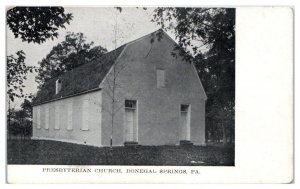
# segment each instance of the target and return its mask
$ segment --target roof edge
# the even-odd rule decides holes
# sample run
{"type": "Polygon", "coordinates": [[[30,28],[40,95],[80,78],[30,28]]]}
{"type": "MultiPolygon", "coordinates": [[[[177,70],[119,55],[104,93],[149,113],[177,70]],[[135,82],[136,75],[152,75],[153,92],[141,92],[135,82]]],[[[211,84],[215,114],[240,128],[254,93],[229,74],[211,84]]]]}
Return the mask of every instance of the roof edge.
{"type": "MultiPolygon", "coordinates": [[[[195,72],[200,84],[200,87],[204,95],[204,100],[207,100],[207,95],[205,91],[202,83],[197,70],[193,62],[191,62],[192,66],[192,67],[194,71],[195,72]]],[[[168,39],[176,45],[178,45],[176,41],[167,34],[168,33],[163,30],[161,30],[167,37],[168,39]]]]}
{"type": "MultiPolygon", "coordinates": [[[[107,77],[112,71],[113,67],[114,67],[116,62],[118,62],[120,58],[123,54],[128,45],[128,43],[125,43],[127,44],[123,44],[125,45],[123,49],[114,62],[111,67],[102,80],[98,86],[100,88],[102,88],[102,86],[107,77]]],[[[115,50],[118,48],[114,49],[115,50]]]]}
{"type": "MultiPolygon", "coordinates": [[[[132,41],[128,42],[124,44],[125,46],[122,51],[119,55],[115,62],[107,73],[104,78],[99,85],[99,87],[103,87],[102,86],[106,78],[111,72],[115,64],[120,58],[123,54],[128,46],[139,41],[144,39],[145,38],[150,36],[158,32],[163,32],[163,33],[174,45],[178,45],[178,43],[172,38],[171,38],[167,32],[160,28],[161,29],[155,30],[155,31],[148,34],[140,37],[132,41]]],[[[200,84],[200,87],[204,95],[204,100],[207,100],[207,95],[205,91],[202,83],[199,76],[196,68],[194,64],[192,62],[192,68],[196,74],[197,77],[200,84]]],[[[118,48],[114,49],[115,50],[118,48]]]]}
{"type": "Polygon", "coordinates": [[[34,106],[38,106],[44,104],[56,101],[61,100],[72,97],[77,96],[79,96],[87,93],[94,92],[100,90],[102,90],[102,88],[98,88],[100,87],[89,90],[85,91],[70,95],[62,97],[55,98],[47,101],[44,101],[40,103],[34,103],[32,104],[33,108],[34,106]]]}
{"type": "MultiPolygon", "coordinates": [[[[140,37],[134,40],[128,42],[124,44],[123,45],[125,45],[125,46],[122,51],[117,58],[112,66],[103,79],[98,86],[101,87],[102,87],[103,84],[106,79],[107,76],[111,73],[114,66],[117,61],[118,63],[118,61],[125,51],[128,46],[141,40],[152,35],[153,34],[157,32],[162,31],[170,38],[172,39],[164,30],[160,29],[156,30],[155,31],[140,37]]],[[[113,51],[122,46],[121,44],[121,46],[118,47],[113,50],[111,51],[113,51]]],[[[173,41],[176,43],[174,40],[173,41]]]]}

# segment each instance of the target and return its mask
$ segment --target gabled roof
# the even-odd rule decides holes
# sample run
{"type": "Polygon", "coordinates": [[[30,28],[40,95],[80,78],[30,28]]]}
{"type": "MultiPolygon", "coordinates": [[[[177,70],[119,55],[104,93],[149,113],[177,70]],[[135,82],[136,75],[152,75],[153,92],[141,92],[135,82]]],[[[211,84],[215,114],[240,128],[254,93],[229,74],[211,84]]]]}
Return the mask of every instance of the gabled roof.
{"type": "MultiPolygon", "coordinates": [[[[43,104],[48,102],[57,100],[97,90],[100,90],[99,86],[109,72],[111,68],[123,51],[127,45],[129,45],[137,41],[149,36],[153,36],[156,34],[161,34],[165,36],[172,42],[176,45],[178,44],[165,32],[161,28],[149,34],[127,43],[114,50],[107,53],[97,59],[90,62],[85,63],[82,65],[71,70],[66,72],[60,76],[50,79],[42,88],[37,94],[37,95],[33,100],[33,105],[43,104]],[[55,94],[55,83],[58,78],[62,82],[62,86],[61,91],[57,94],[55,94]]],[[[203,87],[197,72],[193,64],[193,67],[198,78],[203,92],[204,92],[205,98],[207,98],[203,87]]],[[[160,35],[157,36],[160,38],[160,35]]]]}
{"type": "Polygon", "coordinates": [[[82,65],[71,70],[66,72],[59,76],[51,79],[45,83],[43,87],[38,91],[37,96],[33,100],[33,105],[37,105],[67,97],[76,95],[95,90],[100,90],[99,86],[100,84],[107,74],[112,66],[115,62],[123,50],[126,44],[114,50],[109,52],[98,58],[90,62],[87,62],[82,65]],[[57,94],[55,94],[55,85],[57,78],[62,82],[62,86],[61,91],[57,94]]]}

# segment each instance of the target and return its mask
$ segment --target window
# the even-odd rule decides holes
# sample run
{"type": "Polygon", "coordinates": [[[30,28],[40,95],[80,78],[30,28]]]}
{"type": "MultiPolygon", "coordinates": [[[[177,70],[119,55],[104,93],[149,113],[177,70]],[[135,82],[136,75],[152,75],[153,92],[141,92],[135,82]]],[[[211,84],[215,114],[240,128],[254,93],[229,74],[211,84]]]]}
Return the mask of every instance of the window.
{"type": "Polygon", "coordinates": [[[58,94],[59,93],[61,89],[61,85],[62,83],[60,79],[57,79],[56,81],[55,94],[58,94]]]}
{"type": "Polygon", "coordinates": [[[189,105],[181,105],[181,112],[188,112],[189,105]]]}
{"type": "Polygon", "coordinates": [[[156,71],[157,79],[157,88],[165,87],[165,70],[161,69],[157,69],[156,71]]]}
{"type": "Polygon", "coordinates": [[[134,109],[136,109],[136,101],[134,100],[125,100],[125,108],[134,109]]]}
{"type": "Polygon", "coordinates": [[[137,132],[138,127],[137,120],[137,101],[133,100],[125,100],[125,124],[124,122],[125,127],[124,132],[125,130],[125,142],[137,142],[138,140],[138,135],[137,137],[138,130],[137,132]]]}

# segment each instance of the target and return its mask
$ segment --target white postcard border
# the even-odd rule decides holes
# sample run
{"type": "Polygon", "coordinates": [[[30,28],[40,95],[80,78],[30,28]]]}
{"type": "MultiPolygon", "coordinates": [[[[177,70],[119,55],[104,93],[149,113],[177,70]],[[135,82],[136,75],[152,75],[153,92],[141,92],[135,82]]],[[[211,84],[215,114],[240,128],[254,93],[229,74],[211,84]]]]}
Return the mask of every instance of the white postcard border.
{"type": "MultiPolygon", "coordinates": [[[[56,165],[7,165],[8,183],[290,183],[293,179],[293,8],[284,7],[267,7],[261,8],[241,7],[236,9],[236,116],[236,150],[234,167],[208,167],[156,166],[152,169],[183,169],[190,171],[196,168],[201,174],[153,174],[149,173],[123,174],[74,173],[42,172],[43,168],[52,167],[62,168],[66,166],[56,165]]],[[[122,170],[140,168],[151,169],[153,166],[120,166],[122,170]]],[[[102,168],[119,167],[117,166],[75,166],[85,168],[89,167],[93,169],[102,168]]]]}

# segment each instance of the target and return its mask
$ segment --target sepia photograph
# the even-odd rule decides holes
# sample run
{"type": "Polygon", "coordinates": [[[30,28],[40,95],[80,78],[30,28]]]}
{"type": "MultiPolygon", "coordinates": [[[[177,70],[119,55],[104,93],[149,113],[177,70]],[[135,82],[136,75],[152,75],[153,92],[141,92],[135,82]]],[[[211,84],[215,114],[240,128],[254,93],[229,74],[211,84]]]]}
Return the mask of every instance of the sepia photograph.
{"type": "Polygon", "coordinates": [[[247,7],[210,4],[206,4],[130,5],[88,4],[84,5],[44,4],[7,4],[3,10],[3,58],[3,98],[3,130],[2,145],[6,184],[66,184],[90,184],[94,183],[131,184],[158,184],[179,183],[183,184],[264,183],[294,183],[294,97],[294,7],[282,6],[247,7]]]}
{"type": "Polygon", "coordinates": [[[193,7],[58,7],[34,7],[13,6],[7,7],[6,20],[6,56],[7,92],[6,96],[7,106],[7,164],[16,165],[94,165],[167,166],[235,166],[235,12],[235,8],[193,7]]]}

